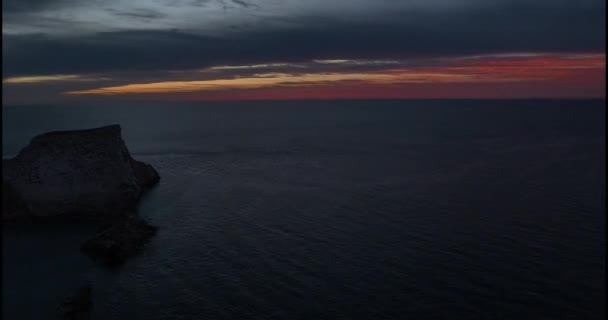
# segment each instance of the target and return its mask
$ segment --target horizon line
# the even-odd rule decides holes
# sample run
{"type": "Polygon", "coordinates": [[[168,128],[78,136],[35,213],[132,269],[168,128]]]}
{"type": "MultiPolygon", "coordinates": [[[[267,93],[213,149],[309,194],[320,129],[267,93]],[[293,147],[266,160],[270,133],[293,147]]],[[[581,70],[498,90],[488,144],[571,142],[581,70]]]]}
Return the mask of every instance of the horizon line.
{"type": "Polygon", "coordinates": [[[2,108],[11,107],[43,106],[88,105],[94,105],[106,103],[134,103],[138,104],[153,103],[198,103],[209,102],[213,103],[232,102],[279,102],[284,101],[288,102],[307,101],[473,101],[515,101],[538,100],[559,100],[568,101],[591,100],[606,100],[606,96],[602,97],[526,97],[504,98],[412,98],[295,98],[291,99],[287,98],[283,99],[219,99],[182,100],[121,100],[89,101],[85,102],[79,101],[67,101],[58,103],[56,102],[47,104],[41,103],[31,103],[17,104],[19,103],[2,104],[2,108]]]}

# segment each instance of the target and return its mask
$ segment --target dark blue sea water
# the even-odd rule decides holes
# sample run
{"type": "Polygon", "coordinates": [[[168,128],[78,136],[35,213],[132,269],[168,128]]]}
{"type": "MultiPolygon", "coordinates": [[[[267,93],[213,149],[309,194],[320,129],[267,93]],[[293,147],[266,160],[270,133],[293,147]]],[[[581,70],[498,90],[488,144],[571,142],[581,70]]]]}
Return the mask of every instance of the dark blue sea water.
{"type": "Polygon", "coordinates": [[[94,319],[594,319],[605,318],[606,217],[605,142],[605,100],[459,101],[330,101],[164,104],[104,104],[84,106],[3,107],[3,156],[13,155],[37,134],[53,130],[81,129],[116,123],[122,124],[124,139],[135,158],[154,164],[163,180],[141,203],[140,213],[161,230],[144,251],[117,272],[101,270],[78,252],[78,247],[93,231],[85,226],[40,227],[3,226],[2,307],[4,319],[53,319],[57,305],[85,282],[94,285],[94,319]]]}

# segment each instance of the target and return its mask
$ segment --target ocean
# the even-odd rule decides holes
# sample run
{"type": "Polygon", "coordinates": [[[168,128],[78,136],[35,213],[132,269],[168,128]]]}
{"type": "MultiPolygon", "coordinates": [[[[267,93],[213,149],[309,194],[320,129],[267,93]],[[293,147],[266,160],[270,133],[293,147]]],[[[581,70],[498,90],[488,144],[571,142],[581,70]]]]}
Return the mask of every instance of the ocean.
{"type": "Polygon", "coordinates": [[[605,100],[359,100],[355,101],[290,101],[159,103],[101,103],[92,105],[2,107],[3,158],[13,156],[34,136],[48,131],[82,129],[117,123],[122,126],[123,137],[134,158],[152,164],[160,173],[162,182],[142,199],[138,211],[152,224],[159,226],[159,234],[118,272],[101,269],[78,251],[80,244],[93,233],[94,227],[78,225],[46,226],[3,225],[2,310],[4,319],[59,319],[57,305],[84,283],[93,285],[95,319],[605,319],[606,253],[605,100]]]}

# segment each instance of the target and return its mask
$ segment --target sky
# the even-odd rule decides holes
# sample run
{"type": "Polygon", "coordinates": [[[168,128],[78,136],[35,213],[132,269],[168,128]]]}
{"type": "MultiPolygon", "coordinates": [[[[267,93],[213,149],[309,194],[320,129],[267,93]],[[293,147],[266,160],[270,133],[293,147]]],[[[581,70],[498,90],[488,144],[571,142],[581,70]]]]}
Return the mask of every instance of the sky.
{"type": "Polygon", "coordinates": [[[601,0],[294,0],[3,0],[2,5],[2,89],[4,105],[71,102],[128,101],[200,101],[215,100],[451,98],[605,98],[605,6],[601,0]]]}

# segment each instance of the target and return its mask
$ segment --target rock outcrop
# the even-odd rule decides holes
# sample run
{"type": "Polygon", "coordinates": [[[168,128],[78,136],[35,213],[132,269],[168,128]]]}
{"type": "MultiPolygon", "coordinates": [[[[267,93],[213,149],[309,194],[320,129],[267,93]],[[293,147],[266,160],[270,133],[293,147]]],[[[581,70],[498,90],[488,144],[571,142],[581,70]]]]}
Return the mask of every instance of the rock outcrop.
{"type": "Polygon", "coordinates": [[[117,267],[125,263],[127,259],[139,251],[149,239],[156,234],[157,227],[152,226],[136,215],[128,215],[103,228],[91,239],[85,242],[81,247],[82,252],[94,260],[110,268],[117,267]]]}
{"type": "Polygon", "coordinates": [[[37,136],[13,159],[3,160],[3,220],[36,219],[67,217],[71,219],[100,220],[123,215],[134,207],[144,190],[156,184],[160,179],[158,173],[151,165],[134,160],[129,153],[121,135],[121,128],[118,124],[99,128],[84,130],[51,132],[37,136]]]}

